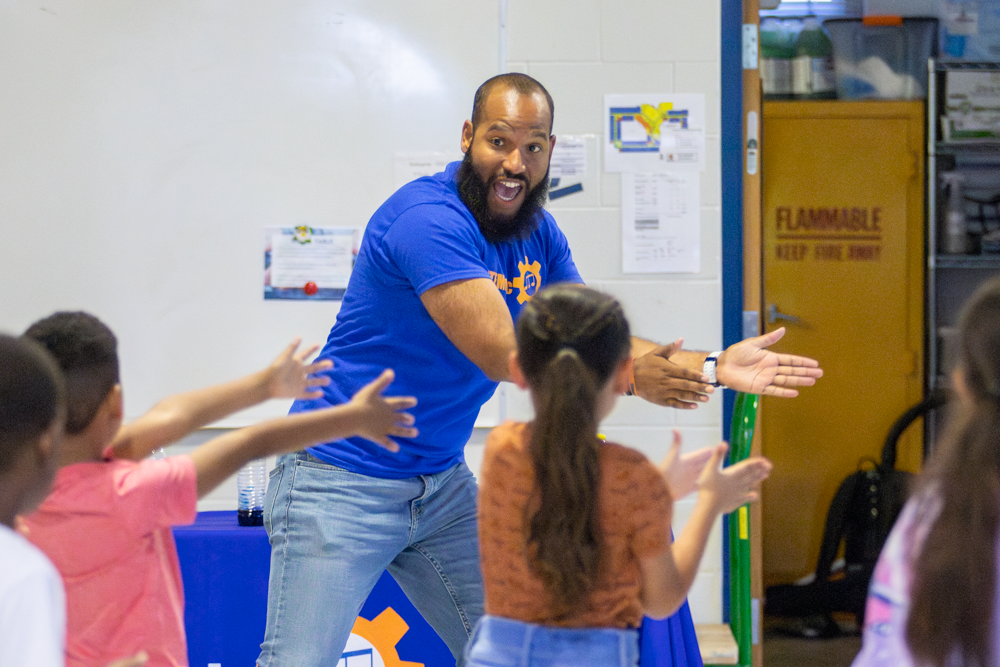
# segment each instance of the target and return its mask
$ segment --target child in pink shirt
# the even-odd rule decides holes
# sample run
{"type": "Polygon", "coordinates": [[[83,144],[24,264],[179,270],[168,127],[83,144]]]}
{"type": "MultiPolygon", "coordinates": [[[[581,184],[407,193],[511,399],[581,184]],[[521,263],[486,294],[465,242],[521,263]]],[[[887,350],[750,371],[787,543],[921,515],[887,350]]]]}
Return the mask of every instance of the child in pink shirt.
{"type": "Polygon", "coordinates": [[[187,455],[158,460],[143,460],[149,453],[229,414],[270,398],[312,398],[329,379],[309,376],[329,368],[329,362],[304,363],[314,348],[296,355],[297,341],[284,351],[268,369],[232,382],[167,398],[133,423],[122,426],[122,401],[115,335],[97,319],[84,313],[58,313],[31,326],[25,335],[42,343],[55,356],[66,377],[68,407],[66,436],[52,493],[26,521],[28,538],[46,553],[63,577],[67,599],[67,667],[99,665],[143,649],[149,654],[148,666],[187,666],[183,616],[183,585],[170,526],[189,524],[195,520],[197,499],[208,493],[248,461],[356,434],[396,450],[388,436],[413,437],[412,416],[398,412],[415,404],[412,398],[383,398],[380,393],[392,380],[391,370],[360,391],[347,404],[320,411],[276,419],[218,437],[187,455]]]}

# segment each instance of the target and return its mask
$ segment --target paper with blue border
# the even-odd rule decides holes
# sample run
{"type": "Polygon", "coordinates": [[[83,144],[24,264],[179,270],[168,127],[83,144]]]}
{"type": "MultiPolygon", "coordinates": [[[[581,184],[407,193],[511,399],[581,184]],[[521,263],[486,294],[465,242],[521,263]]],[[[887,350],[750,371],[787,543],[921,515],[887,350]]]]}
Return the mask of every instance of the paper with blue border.
{"type": "Polygon", "coordinates": [[[292,227],[265,227],[264,275],[264,300],[305,300],[322,301],[341,300],[345,292],[358,251],[359,231],[353,228],[331,227],[314,227],[305,224],[292,227]]]}
{"type": "Polygon", "coordinates": [[[705,169],[705,95],[698,93],[658,94],[605,94],[605,118],[607,134],[605,145],[605,173],[699,172],[705,169]]]}

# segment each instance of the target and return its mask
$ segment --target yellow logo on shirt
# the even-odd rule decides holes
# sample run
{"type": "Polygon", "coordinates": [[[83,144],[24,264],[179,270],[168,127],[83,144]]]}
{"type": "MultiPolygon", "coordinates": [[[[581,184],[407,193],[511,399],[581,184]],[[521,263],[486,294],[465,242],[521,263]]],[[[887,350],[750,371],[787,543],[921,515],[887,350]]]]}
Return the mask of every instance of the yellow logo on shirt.
{"type": "Polygon", "coordinates": [[[517,299],[518,303],[522,304],[529,300],[539,288],[541,283],[540,272],[540,264],[537,260],[528,265],[528,258],[525,256],[524,262],[519,262],[518,267],[521,273],[520,277],[513,279],[513,287],[520,289],[517,299]]]}
{"type": "Polygon", "coordinates": [[[493,271],[489,272],[491,278],[501,293],[512,294],[514,289],[518,289],[517,302],[523,304],[530,299],[539,288],[541,283],[540,271],[542,265],[537,261],[529,263],[526,255],[524,261],[517,264],[521,275],[509,281],[505,275],[493,271]]]}

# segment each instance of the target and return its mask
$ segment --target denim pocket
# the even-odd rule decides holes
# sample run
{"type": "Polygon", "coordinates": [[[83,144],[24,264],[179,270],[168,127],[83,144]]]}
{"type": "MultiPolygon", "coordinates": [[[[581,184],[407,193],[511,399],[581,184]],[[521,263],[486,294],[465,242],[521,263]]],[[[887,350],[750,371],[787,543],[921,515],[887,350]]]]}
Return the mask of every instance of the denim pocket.
{"type": "Polygon", "coordinates": [[[296,458],[296,463],[307,467],[323,469],[338,472],[351,472],[343,468],[329,463],[313,455],[307,451],[302,451],[296,458]]]}
{"type": "Polygon", "coordinates": [[[280,459],[274,468],[270,471],[264,505],[264,524],[266,532],[270,536],[272,532],[271,518],[272,518],[273,507],[282,476],[284,464],[280,459]]]}

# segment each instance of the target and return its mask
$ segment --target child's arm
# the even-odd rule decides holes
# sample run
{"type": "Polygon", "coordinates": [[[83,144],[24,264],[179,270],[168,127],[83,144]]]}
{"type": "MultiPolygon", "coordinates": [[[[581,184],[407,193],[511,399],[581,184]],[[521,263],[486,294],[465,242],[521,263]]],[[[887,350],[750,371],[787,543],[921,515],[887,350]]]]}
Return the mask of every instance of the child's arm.
{"type": "MultiPolygon", "coordinates": [[[[721,513],[730,512],[758,498],[757,487],[769,475],[772,465],[763,457],[755,457],[725,468],[720,467],[728,447],[724,442],[714,448],[697,481],[698,495],[693,512],[676,541],[665,551],[655,556],[640,560],[643,581],[641,595],[646,615],[655,618],[664,618],[675,612],[684,601],[694,579],[715,519],[721,513]]],[[[679,460],[680,436],[675,430],[673,445],[663,467],[669,470],[672,462],[679,460]]]]}
{"type": "Polygon", "coordinates": [[[417,400],[412,397],[382,397],[381,393],[394,379],[393,371],[386,369],[376,380],[359,390],[348,403],[320,410],[295,414],[263,422],[216,438],[194,450],[191,454],[197,473],[197,491],[199,499],[205,496],[249,461],[280,453],[296,451],[318,443],[356,435],[369,439],[392,451],[398,451],[399,447],[388,436],[413,438],[417,435],[417,430],[410,427],[414,421],[411,414],[399,412],[415,405],[417,400]]]}
{"type": "Polygon", "coordinates": [[[197,429],[241,410],[273,398],[312,399],[322,395],[317,389],[330,383],[329,377],[308,377],[312,374],[329,369],[333,364],[328,360],[306,365],[305,360],[317,350],[316,345],[296,355],[300,339],[296,338],[267,368],[243,378],[226,383],[171,396],[158,403],[140,418],[122,427],[112,443],[115,458],[140,460],[159,448],[175,442],[197,429]]]}

